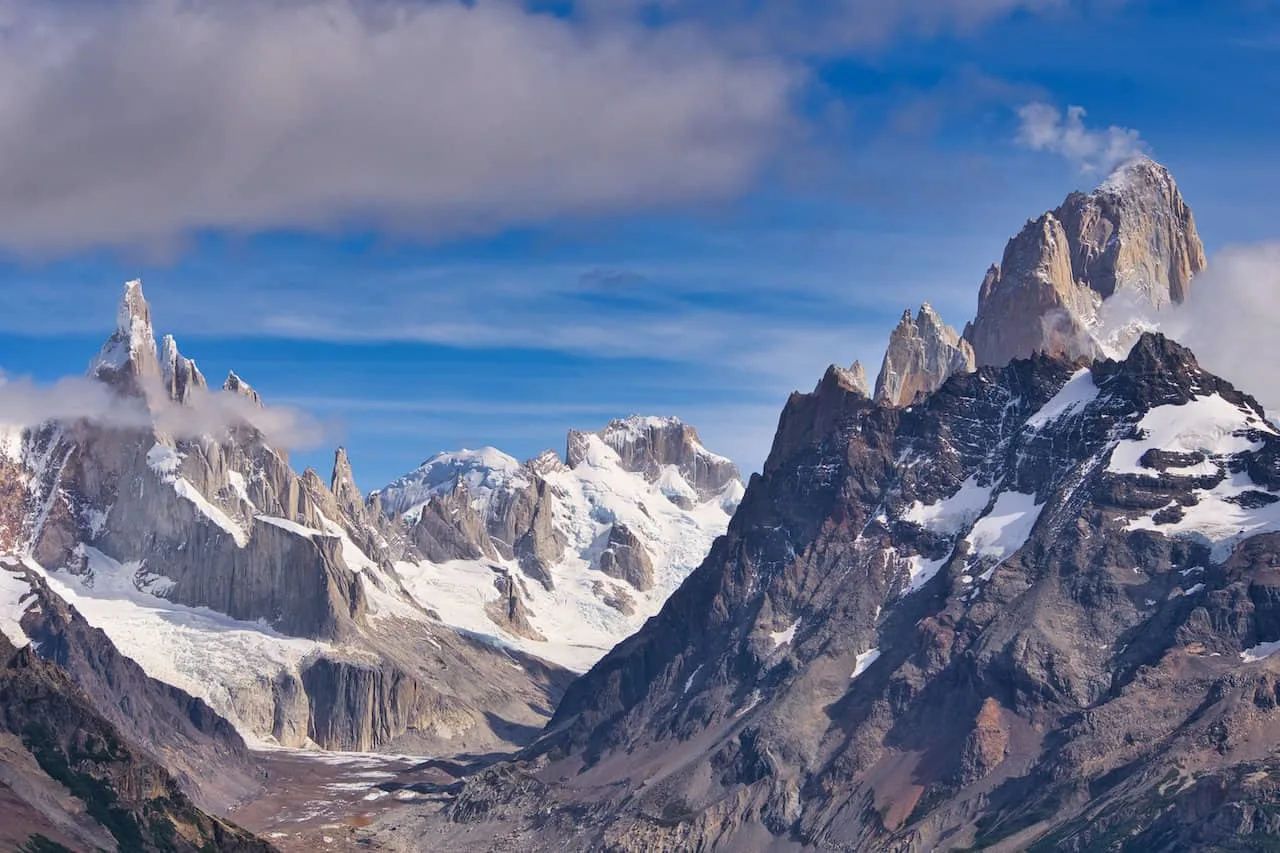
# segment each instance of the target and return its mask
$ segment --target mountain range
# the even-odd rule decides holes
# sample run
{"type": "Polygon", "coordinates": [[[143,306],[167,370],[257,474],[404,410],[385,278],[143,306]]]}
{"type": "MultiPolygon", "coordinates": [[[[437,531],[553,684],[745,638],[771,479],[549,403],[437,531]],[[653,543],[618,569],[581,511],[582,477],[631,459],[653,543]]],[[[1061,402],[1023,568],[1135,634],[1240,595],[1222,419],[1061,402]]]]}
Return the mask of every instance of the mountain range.
{"type": "Polygon", "coordinates": [[[442,453],[366,498],[340,449],[330,476],[295,471],[271,439],[272,409],[235,373],[215,391],[169,336],[157,346],[141,284],[127,284],[114,330],[88,373],[130,417],[9,426],[0,467],[2,690],[23,698],[0,724],[0,794],[23,819],[6,843],[31,849],[267,849],[687,851],[1163,850],[1268,848],[1280,832],[1280,573],[1280,433],[1253,397],[1200,367],[1193,353],[1153,328],[1150,318],[1184,302],[1206,262],[1192,213],[1165,167],[1142,157],[1024,226],[980,283],[977,316],[958,333],[927,304],[901,317],[873,386],[861,364],[830,367],[814,389],[787,400],[767,462],[744,486],[735,467],[675,418],[630,416],[522,463],[492,448],[442,453]],[[255,798],[292,808],[283,762],[347,752],[400,756],[352,785],[359,798],[342,814],[292,829],[253,816],[261,842],[229,823],[255,798]],[[35,727],[28,711],[40,700],[64,708],[35,727]]]}

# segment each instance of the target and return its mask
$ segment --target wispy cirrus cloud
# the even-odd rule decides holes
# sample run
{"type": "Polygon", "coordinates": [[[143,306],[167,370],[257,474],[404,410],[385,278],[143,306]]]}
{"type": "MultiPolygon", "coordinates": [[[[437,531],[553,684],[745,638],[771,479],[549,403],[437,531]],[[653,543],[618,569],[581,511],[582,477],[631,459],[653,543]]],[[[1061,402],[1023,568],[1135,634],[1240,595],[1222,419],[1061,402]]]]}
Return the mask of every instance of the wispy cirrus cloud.
{"type": "Polygon", "coordinates": [[[1148,152],[1148,147],[1137,130],[1114,125],[1103,128],[1091,128],[1085,123],[1086,111],[1082,106],[1068,106],[1064,113],[1053,105],[1038,101],[1026,104],[1018,109],[1020,125],[1016,138],[1018,143],[1032,150],[1049,152],[1060,155],[1078,167],[1083,172],[1091,174],[1108,171],[1121,163],[1148,152]]]}

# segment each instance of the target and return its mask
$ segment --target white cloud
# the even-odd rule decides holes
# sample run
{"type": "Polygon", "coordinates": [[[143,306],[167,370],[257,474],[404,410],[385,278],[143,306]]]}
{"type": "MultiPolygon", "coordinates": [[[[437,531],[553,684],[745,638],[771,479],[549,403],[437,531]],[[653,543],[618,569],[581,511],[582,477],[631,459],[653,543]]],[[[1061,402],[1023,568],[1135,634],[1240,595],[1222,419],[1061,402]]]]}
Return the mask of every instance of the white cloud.
{"type": "Polygon", "coordinates": [[[1214,254],[1204,272],[1194,280],[1189,298],[1162,326],[1167,333],[1191,349],[1205,368],[1226,378],[1242,390],[1255,396],[1271,412],[1280,411],[1280,379],[1274,367],[1280,363],[1280,298],[1280,240],[1258,244],[1230,246],[1214,254]]]}
{"type": "Polygon", "coordinates": [[[721,198],[743,191],[785,136],[795,75],[782,60],[734,57],[700,40],[629,24],[594,28],[504,2],[403,2],[399,0],[125,0],[98,4],[0,0],[0,246],[49,251],[95,244],[161,245],[197,230],[327,229],[357,223],[439,237],[566,217],[581,217],[721,198]]]}
{"type": "Polygon", "coordinates": [[[1187,301],[1158,312],[1138,296],[1121,294],[1106,300],[1095,334],[1104,339],[1114,334],[1132,343],[1142,331],[1158,331],[1192,349],[1201,366],[1259,399],[1270,412],[1280,412],[1280,380],[1273,367],[1280,362],[1280,337],[1274,333],[1280,322],[1280,241],[1228,246],[1211,257],[1204,271],[1195,277],[1187,301]]]}
{"type": "Polygon", "coordinates": [[[258,406],[240,395],[220,391],[194,394],[188,405],[180,405],[164,397],[158,388],[150,396],[149,406],[137,398],[122,397],[101,382],[84,377],[65,377],[52,384],[37,384],[26,378],[9,379],[0,375],[0,423],[15,426],[34,426],[50,421],[89,421],[108,428],[127,429],[145,429],[154,426],[163,432],[181,438],[216,435],[236,425],[248,423],[261,431],[270,443],[283,448],[308,448],[317,446],[325,439],[325,429],[316,419],[294,408],[279,406],[258,406]]]}
{"type": "Polygon", "coordinates": [[[1113,125],[1102,129],[1089,128],[1085,123],[1086,110],[1079,106],[1069,106],[1064,114],[1055,106],[1042,102],[1031,102],[1018,109],[1020,125],[1016,138],[1018,143],[1032,150],[1058,154],[1088,173],[1107,172],[1116,166],[1146,152],[1147,147],[1136,130],[1113,125]]]}

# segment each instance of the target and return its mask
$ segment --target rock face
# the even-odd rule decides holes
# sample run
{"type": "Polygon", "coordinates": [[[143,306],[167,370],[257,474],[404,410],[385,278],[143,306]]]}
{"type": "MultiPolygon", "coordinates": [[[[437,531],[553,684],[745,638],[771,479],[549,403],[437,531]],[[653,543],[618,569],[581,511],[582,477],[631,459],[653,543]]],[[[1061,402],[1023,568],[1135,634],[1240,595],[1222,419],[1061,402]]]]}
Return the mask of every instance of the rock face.
{"type": "Polygon", "coordinates": [[[18,632],[32,644],[45,659],[59,667],[87,695],[93,697],[95,709],[152,760],[166,767],[200,807],[214,811],[224,810],[235,800],[251,795],[262,786],[239,733],[203,701],[179,689],[148,677],[137,663],[120,653],[105,633],[90,626],[77,610],[59,597],[40,576],[11,557],[0,562],[9,583],[17,586],[8,590],[8,597],[17,596],[23,603],[18,632]]]}
{"type": "Polygon", "coordinates": [[[610,529],[607,544],[599,559],[599,569],[607,575],[623,580],[642,592],[651,589],[653,585],[654,573],[653,565],[642,540],[633,533],[625,524],[615,523],[610,529]]]}
{"type": "Polygon", "coordinates": [[[1044,355],[955,377],[909,409],[873,404],[830,372],[814,392],[790,398],[764,472],[753,480],[727,534],[652,620],[571,686],[543,737],[521,762],[470,781],[442,816],[476,833],[489,821],[529,849],[610,850],[1111,850],[1117,838],[1134,850],[1251,849],[1273,831],[1280,672],[1280,574],[1280,434],[1252,398],[1198,367],[1192,353],[1159,335],[1144,335],[1123,362],[1078,363],[1044,355]]]}
{"type": "Polygon", "coordinates": [[[162,767],[146,757],[120,730],[98,715],[88,697],[57,666],[42,659],[30,646],[18,650],[0,631],[0,796],[6,818],[0,822],[0,846],[24,850],[112,849],[135,851],[270,853],[274,848],[232,825],[199,811],[162,767]]]}
{"type": "Polygon", "coordinates": [[[899,324],[892,332],[875,388],[875,400],[894,406],[905,406],[937,390],[952,374],[972,372],[975,368],[975,356],[972,348],[953,328],[946,326],[931,305],[924,303],[914,320],[909,311],[905,311],[899,324]]]}
{"type": "Polygon", "coordinates": [[[493,631],[529,652],[581,671],[650,616],[723,531],[743,489],[734,464],[704,448],[693,429],[674,418],[635,417],[613,422],[598,432],[569,432],[564,459],[551,450],[523,463],[492,448],[438,454],[411,473],[376,493],[377,502],[390,519],[406,519],[411,549],[398,565],[402,577],[423,603],[460,628],[493,631]],[[455,593],[459,582],[473,586],[477,596],[462,599],[455,593]],[[494,576],[528,580],[527,584],[495,583],[494,576]],[[568,612],[586,614],[586,618],[565,617],[568,612]]]}
{"type": "MultiPolygon", "coordinates": [[[[742,481],[739,472],[731,461],[708,451],[702,444],[694,428],[670,417],[634,417],[613,421],[596,435],[609,447],[617,453],[624,470],[642,474],[652,481],[660,479],[668,466],[673,467],[704,501],[719,496],[728,485],[742,481]]],[[[571,432],[567,442],[566,460],[570,468],[576,468],[590,460],[591,451],[583,433],[571,432]]]]}
{"type": "Polygon", "coordinates": [[[1205,254],[1191,213],[1168,170],[1146,158],[1138,158],[1122,166],[1091,194],[1071,193],[1060,207],[1030,222],[1007,244],[1001,264],[990,268],[981,286],[977,316],[965,332],[980,365],[998,365],[1039,352],[1091,359],[1122,351],[1137,335],[1132,331],[1097,329],[1102,302],[1115,298],[1155,310],[1186,300],[1193,276],[1205,268],[1205,254]]]}

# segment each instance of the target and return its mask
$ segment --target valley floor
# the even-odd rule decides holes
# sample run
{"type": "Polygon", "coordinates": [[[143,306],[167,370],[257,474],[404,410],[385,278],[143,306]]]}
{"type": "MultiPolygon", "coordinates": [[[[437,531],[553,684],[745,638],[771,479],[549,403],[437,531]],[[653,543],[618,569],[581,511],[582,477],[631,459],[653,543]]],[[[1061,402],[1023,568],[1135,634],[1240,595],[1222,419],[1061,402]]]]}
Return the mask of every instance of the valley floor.
{"type": "Polygon", "coordinates": [[[355,849],[357,831],[398,810],[433,810],[465,773],[485,761],[467,764],[429,758],[358,753],[311,752],[298,750],[272,749],[253,753],[267,779],[265,791],[251,801],[243,803],[226,815],[229,819],[276,845],[284,853],[355,849]]]}

